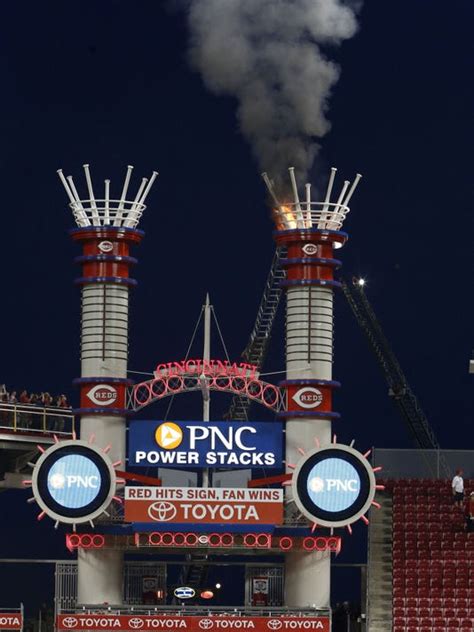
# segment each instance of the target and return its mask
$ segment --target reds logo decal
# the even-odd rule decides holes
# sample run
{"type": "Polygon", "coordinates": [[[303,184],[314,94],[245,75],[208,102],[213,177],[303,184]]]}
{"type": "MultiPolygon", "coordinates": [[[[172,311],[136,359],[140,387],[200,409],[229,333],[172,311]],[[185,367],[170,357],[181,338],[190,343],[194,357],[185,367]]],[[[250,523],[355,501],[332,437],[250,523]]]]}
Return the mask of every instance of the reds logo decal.
{"type": "Polygon", "coordinates": [[[294,394],[292,398],[301,408],[308,409],[313,409],[318,407],[322,402],[323,397],[321,391],[313,387],[303,387],[294,394]]]}
{"type": "Polygon", "coordinates": [[[318,252],[318,248],[319,247],[314,244],[308,243],[309,244],[305,244],[302,248],[303,253],[309,256],[312,256],[317,254],[318,252]]]}
{"type": "Polygon", "coordinates": [[[118,395],[116,388],[110,385],[104,384],[98,384],[89,390],[86,394],[90,401],[96,405],[103,406],[109,406],[114,403],[117,399],[118,395]]]}
{"type": "Polygon", "coordinates": [[[99,250],[104,253],[112,252],[113,248],[113,243],[109,241],[101,241],[98,245],[99,250]]]}

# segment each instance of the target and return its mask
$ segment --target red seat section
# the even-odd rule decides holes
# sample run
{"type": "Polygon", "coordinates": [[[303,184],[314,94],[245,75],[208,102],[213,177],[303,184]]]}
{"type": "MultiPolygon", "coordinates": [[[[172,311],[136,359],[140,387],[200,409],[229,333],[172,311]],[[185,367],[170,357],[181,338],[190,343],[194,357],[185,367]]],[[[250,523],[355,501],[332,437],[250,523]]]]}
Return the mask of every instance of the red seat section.
{"type": "MultiPolygon", "coordinates": [[[[474,631],[474,533],[467,533],[465,529],[465,512],[452,503],[451,481],[443,480],[389,479],[384,481],[385,488],[393,497],[392,529],[393,595],[393,632],[450,632],[456,630],[461,632],[474,631]]],[[[474,480],[465,481],[467,495],[474,490],[474,480]]]]}

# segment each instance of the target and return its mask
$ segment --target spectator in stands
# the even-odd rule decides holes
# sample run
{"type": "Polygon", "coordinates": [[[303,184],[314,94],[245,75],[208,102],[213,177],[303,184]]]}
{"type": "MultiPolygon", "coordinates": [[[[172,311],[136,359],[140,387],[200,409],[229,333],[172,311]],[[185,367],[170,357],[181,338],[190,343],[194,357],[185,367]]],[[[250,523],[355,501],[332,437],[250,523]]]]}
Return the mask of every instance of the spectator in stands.
{"type": "Polygon", "coordinates": [[[30,403],[33,405],[38,405],[41,403],[39,397],[36,393],[32,393],[30,399],[30,403]]]}
{"type": "Polygon", "coordinates": [[[463,507],[464,495],[464,483],[462,475],[463,475],[463,469],[457,469],[455,475],[452,480],[452,486],[454,501],[455,505],[461,508],[463,507]]]}
{"type": "Polygon", "coordinates": [[[12,404],[16,404],[18,401],[17,397],[17,393],[16,391],[12,391],[8,396],[8,403],[12,404]]]}
{"type": "Polygon", "coordinates": [[[45,392],[44,394],[43,392],[42,402],[45,407],[51,407],[53,403],[53,399],[49,393],[50,392],[45,392]]]}
{"type": "Polygon", "coordinates": [[[20,404],[30,404],[31,402],[31,398],[28,394],[26,390],[23,390],[20,395],[19,400],[20,404]]]}

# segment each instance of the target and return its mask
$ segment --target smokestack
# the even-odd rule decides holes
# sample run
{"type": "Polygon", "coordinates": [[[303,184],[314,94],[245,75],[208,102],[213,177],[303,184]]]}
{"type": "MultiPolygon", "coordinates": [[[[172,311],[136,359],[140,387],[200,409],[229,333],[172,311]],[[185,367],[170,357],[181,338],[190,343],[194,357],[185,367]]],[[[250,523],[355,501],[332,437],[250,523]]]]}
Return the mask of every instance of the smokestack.
{"type": "Polygon", "coordinates": [[[332,0],[188,0],[188,19],[190,31],[190,56],[192,65],[200,72],[207,87],[216,94],[236,96],[238,103],[237,114],[242,133],[249,142],[262,170],[283,175],[287,164],[293,164],[304,182],[319,148],[318,140],[330,130],[330,124],[326,117],[331,90],[339,77],[339,67],[327,57],[326,51],[354,35],[357,29],[356,10],[361,3],[332,0]]]}

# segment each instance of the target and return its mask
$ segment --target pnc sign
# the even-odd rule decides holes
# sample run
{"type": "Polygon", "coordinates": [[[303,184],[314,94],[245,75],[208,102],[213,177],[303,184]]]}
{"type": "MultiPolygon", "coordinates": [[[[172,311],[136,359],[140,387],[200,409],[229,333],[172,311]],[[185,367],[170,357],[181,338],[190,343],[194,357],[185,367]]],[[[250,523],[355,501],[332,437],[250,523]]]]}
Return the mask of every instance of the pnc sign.
{"type": "Polygon", "coordinates": [[[84,441],[71,440],[55,444],[42,453],[34,468],[32,478],[32,488],[35,499],[43,512],[56,521],[71,524],[89,522],[102,513],[110,503],[115,492],[116,476],[110,459],[98,449],[84,441]]]}
{"type": "Polygon", "coordinates": [[[231,468],[254,467],[276,468],[281,466],[282,458],[282,425],[278,422],[193,422],[161,422],[140,420],[130,422],[129,435],[129,464],[133,466],[186,467],[198,468],[213,467],[227,467],[231,468]]]}
{"type": "Polygon", "coordinates": [[[344,526],[355,522],[368,510],[375,495],[375,478],[371,465],[364,456],[349,446],[338,444],[331,444],[330,446],[316,449],[306,455],[298,465],[292,479],[292,489],[294,501],[301,513],[310,520],[323,526],[334,527],[344,526]]]}

